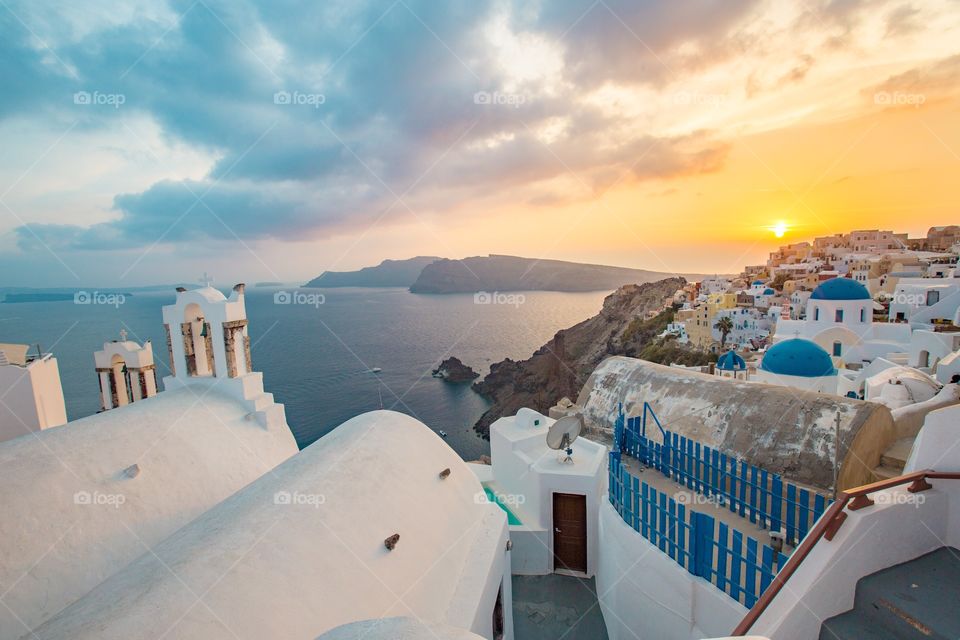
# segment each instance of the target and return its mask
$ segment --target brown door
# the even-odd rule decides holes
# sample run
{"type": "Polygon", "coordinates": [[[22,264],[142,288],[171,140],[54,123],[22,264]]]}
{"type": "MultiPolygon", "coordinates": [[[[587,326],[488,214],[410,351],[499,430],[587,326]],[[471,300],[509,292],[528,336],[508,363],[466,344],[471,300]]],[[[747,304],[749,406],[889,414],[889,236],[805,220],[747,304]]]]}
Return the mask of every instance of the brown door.
{"type": "Polygon", "coordinates": [[[554,570],[569,570],[586,573],[587,567],[586,496],[580,495],[553,493],[554,556],[554,570]]]}

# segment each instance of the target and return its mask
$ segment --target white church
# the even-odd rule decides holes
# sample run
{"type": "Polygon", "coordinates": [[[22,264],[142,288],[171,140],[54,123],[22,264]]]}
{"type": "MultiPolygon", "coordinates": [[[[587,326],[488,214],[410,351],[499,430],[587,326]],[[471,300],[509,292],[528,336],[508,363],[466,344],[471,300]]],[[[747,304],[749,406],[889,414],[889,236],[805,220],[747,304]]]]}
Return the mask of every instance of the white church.
{"type": "MultiPolygon", "coordinates": [[[[777,323],[773,346],[766,349],[753,380],[811,391],[881,401],[892,408],[929,399],[942,385],[951,382],[960,371],[960,333],[939,330],[935,319],[960,320],[960,294],[941,297],[938,292],[953,280],[925,278],[924,283],[910,281],[896,295],[903,299],[907,290],[916,292],[910,296],[930,302],[930,307],[915,308],[910,321],[873,321],[877,305],[864,285],[854,279],[839,277],[821,283],[807,299],[805,320],[781,319],[777,323]]],[[[896,312],[892,303],[890,313],[896,312]]]]}

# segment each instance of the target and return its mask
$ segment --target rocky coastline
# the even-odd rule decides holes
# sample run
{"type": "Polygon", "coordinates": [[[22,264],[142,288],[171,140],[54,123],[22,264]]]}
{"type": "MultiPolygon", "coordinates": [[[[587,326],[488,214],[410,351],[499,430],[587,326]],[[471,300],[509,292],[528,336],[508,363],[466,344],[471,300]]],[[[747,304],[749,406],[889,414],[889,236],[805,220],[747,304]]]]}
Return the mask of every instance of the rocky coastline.
{"type": "Polygon", "coordinates": [[[608,356],[619,355],[678,361],[688,364],[706,364],[712,356],[657,337],[673,318],[673,309],[667,304],[675,292],[686,284],[685,278],[673,277],[650,283],[625,285],[606,297],[601,310],[597,315],[569,328],[560,331],[528,359],[520,361],[508,359],[493,364],[488,375],[473,384],[473,389],[493,403],[473,427],[480,436],[489,437],[489,426],[500,417],[513,414],[522,407],[534,408],[544,414],[563,397],[575,398],[593,370],[608,356]]]}

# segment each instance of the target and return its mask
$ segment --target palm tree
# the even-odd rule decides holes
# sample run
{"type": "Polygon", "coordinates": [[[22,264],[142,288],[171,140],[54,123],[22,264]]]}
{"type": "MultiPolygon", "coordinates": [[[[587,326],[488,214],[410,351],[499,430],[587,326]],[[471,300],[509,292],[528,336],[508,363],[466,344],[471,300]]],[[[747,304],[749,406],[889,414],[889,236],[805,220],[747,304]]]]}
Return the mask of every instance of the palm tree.
{"type": "Polygon", "coordinates": [[[721,349],[723,349],[728,336],[733,329],[733,320],[728,316],[723,316],[717,320],[713,328],[721,332],[721,349]]]}

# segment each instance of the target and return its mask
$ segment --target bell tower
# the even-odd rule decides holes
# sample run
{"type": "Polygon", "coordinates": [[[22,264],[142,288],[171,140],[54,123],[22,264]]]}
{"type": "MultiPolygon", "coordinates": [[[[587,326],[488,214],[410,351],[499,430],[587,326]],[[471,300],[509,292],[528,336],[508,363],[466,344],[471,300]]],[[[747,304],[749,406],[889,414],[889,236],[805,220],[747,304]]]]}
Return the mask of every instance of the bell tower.
{"type": "Polygon", "coordinates": [[[94,353],[94,359],[99,381],[101,400],[101,410],[105,411],[122,406],[157,395],[157,380],[151,342],[147,340],[142,346],[136,342],[127,340],[127,331],[120,330],[120,339],[104,343],[103,349],[94,353]]]}
{"type": "Polygon", "coordinates": [[[172,377],[183,382],[196,378],[238,378],[252,372],[250,349],[244,300],[244,284],[236,284],[228,298],[211,286],[211,279],[205,276],[201,281],[206,286],[190,291],[178,287],[176,303],[163,307],[163,318],[172,377]]]}
{"type": "Polygon", "coordinates": [[[250,417],[265,428],[287,428],[283,405],[274,402],[272,394],[264,392],[262,374],[252,368],[251,349],[245,305],[245,285],[241,283],[234,286],[228,298],[211,286],[212,279],[205,275],[201,282],[204,286],[193,290],[177,287],[175,303],[162,307],[162,311],[171,375],[164,377],[165,393],[189,386],[204,386],[231,395],[249,407],[250,417]]]}

